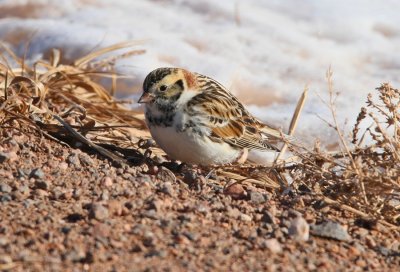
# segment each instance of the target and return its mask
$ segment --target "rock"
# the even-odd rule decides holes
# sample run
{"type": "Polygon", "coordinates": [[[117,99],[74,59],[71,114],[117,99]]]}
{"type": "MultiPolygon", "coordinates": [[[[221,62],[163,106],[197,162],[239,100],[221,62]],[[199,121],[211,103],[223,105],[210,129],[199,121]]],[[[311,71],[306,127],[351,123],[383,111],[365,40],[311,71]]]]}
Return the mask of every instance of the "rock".
{"type": "Polygon", "coordinates": [[[391,208],[395,208],[396,209],[400,208],[400,199],[393,198],[387,201],[387,205],[391,207],[391,208]]]}
{"type": "Polygon", "coordinates": [[[17,177],[21,179],[22,179],[28,176],[30,172],[29,170],[21,169],[23,168],[18,168],[17,171],[17,177]]]}
{"type": "Polygon", "coordinates": [[[50,183],[46,180],[36,180],[35,182],[35,186],[36,188],[44,190],[48,190],[50,185],[48,184],[50,183]]]}
{"type": "Polygon", "coordinates": [[[10,193],[12,190],[12,189],[8,184],[4,183],[0,183],[0,192],[6,193],[10,193]]]}
{"type": "Polygon", "coordinates": [[[397,252],[397,253],[400,257],[400,241],[398,240],[394,241],[391,245],[391,250],[395,252],[397,252]]]}
{"type": "Polygon", "coordinates": [[[111,187],[113,184],[113,179],[112,181],[111,177],[107,176],[103,178],[102,181],[103,186],[107,187],[111,187]]]}
{"type": "Polygon", "coordinates": [[[161,167],[156,176],[160,181],[174,183],[176,181],[176,177],[173,172],[168,169],[164,167],[161,167]]]}
{"type": "Polygon", "coordinates": [[[18,259],[24,262],[32,262],[36,260],[36,259],[30,250],[26,249],[22,249],[24,250],[19,251],[17,256],[17,260],[18,259]]]}
{"type": "Polygon", "coordinates": [[[151,247],[154,246],[155,242],[155,240],[154,233],[150,231],[145,231],[142,238],[143,245],[147,247],[151,247]]]}
{"type": "Polygon", "coordinates": [[[108,209],[101,204],[97,203],[95,203],[91,205],[91,208],[89,214],[89,218],[92,218],[102,221],[108,218],[109,217],[109,213],[108,209]]]}
{"type": "Polygon", "coordinates": [[[69,190],[63,191],[59,197],[62,199],[66,200],[70,200],[73,196],[73,190],[71,189],[69,190]]]}
{"type": "Polygon", "coordinates": [[[36,168],[35,170],[34,168],[30,174],[30,177],[32,177],[36,179],[43,179],[45,176],[44,172],[39,168],[36,168]]]}
{"type": "Polygon", "coordinates": [[[108,201],[110,197],[109,191],[105,189],[103,190],[102,191],[100,196],[100,200],[103,201],[108,201]]]}
{"type": "Polygon", "coordinates": [[[201,204],[197,206],[197,211],[202,214],[205,215],[206,215],[210,212],[210,208],[208,206],[201,204]]]}
{"type": "Polygon", "coordinates": [[[267,211],[263,214],[263,215],[261,219],[263,223],[264,222],[270,224],[274,224],[275,222],[275,218],[271,212],[267,211]]]}
{"type": "Polygon", "coordinates": [[[364,237],[368,235],[369,233],[369,231],[367,229],[363,228],[359,228],[355,231],[353,232],[355,233],[360,237],[364,237]]]}
{"type": "Polygon", "coordinates": [[[78,157],[77,154],[73,153],[74,154],[69,155],[67,159],[67,162],[71,165],[75,165],[73,166],[78,167],[80,166],[80,162],[78,157]]]}
{"type": "Polygon", "coordinates": [[[301,241],[307,241],[309,238],[309,232],[310,228],[308,224],[305,219],[301,216],[297,216],[297,217],[293,219],[290,223],[289,230],[288,228],[288,233],[294,240],[301,241]]]}
{"type": "Polygon", "coordinates": [[[23,185],[19,187],[18,190],[19,192],[25,195],[28,195],[30,191],[30,190],[29,186],[25,185],[23,185]]]}
{"type": "Polygon", "coordinates": [[[1,264],[9,264],[13,262],[12,258],[10,256],[6,255],[0,255],[0,266],[1,268],[1,264]]]}
{"type": "Polygon", "coordinates": [[[59,169],[63,171],[67,170],[68,168],[68,164],[65,162],[61,162],[59,165],[59,169]]]}
{"type": "Polygon", "coordinates": [[[228,207],[227,215],[231,218],[236,219],[237,219],[243,214],[236,208],[232,208],[228,207]]]}
{"type": "Polygon", "coordinates": [[[264,241],[263,242],[263,246],[271,252],[274,253],[278,253],[282,252],[282,247],[278,240],[274,238],[270,238],[272,239],[268,239],[264,241]]]}
{"type": "Polygon", "coordinates": [[[332,221],[326,221],[318,225],[311,225],[311,233],[314,235],[322,237],[330,238],[341,241],[349,241],[351,238],[347,231],[343,226],[336,222],[332,221]]]}
{"type": "Polygon", "coordinates": [[[10,202],[12,199],[11,195],[9,194],[3,194],[0,198],[0,202],[10,202]]]}
{"type": "Polygon", "coordinates": [[[248,222],[252,221],[252,220],[251,216],[247,215],[248,214],[241,213],[239,217],[240,220],[243,221],[248,222]]]}
{"type": "Polygon", "coordinates": [[[389,256],[391,254],[391,250],[389,248],[381,246],[379,246],[376,248],[378,252],[384,256],[389,256]]]}
{"type": "Polygon", "coordinates": [[[156,210],[152,209],[148,210],[146,210],[141,213],[143,217],[145,217],[156,220],[159,219],[159,216],[156,210]]]}
{"type": "Polygon", "coordinates": [[[82,193],[82,190],[79,188],[75,188],[73,191],[73,198],[75,199],[79,199],[82,193]]]}
{"type": "Polygon", "coordinates": [[[0,237],[0,247],[3,247],[9,244],[9,242],[7,238],[5,237],[0,237]]]}
{"type": "MultiPolygon", "coordinates": [[[[79,213],[73,212],[75,213],[72,213],[63,218],[65,220],[68,222],[73,223],[77,222],[84,219],[84,216],[79,213]]],[[[62,232],[64,232],[63,230],[62,232]]],[[[68,231],[69,233],[69,230],[68,231]]]]}
{"type": "Polygon", "coordinates": [[[251,191],[250,194],[250,202],[252,202],[254,204],[261,204],[265,202],[266,200],[266,199],[262,193],[255,191],[251,191]]]}
{"type": "Polygon", "coordinates": [[[18,155],[16,153],[12,151],[13,152],[0,152],[0,163],[7,162],[7,161],[10,162],[16,161],[18,159],[18,155]]]}
{"type": "Polygon", "coordinates": [[[153,187],[154,185],[154,184],[150,176],[148,175],[138,175],[138,177],[136,179],[137,183],[139,186],[143,186],[144,184],[144,186],[153,187]]]}
{"type": "Polygon", "coordinates": [[[94,165],[94,162],[92,158],[88,155],[84,153],[82,153],[78,155],[78,159],[79,158],[81,163],[86,166],[89,166],[94,165]]]}
{"type": "Polygon", "coordinates": [[[74,249],[68,252],[64,255],[64,259],[68,261],[75,262],[80,262],[85,259],[86,255],[86,254],[82,248],[77,248],[79,249],[74,249]]]}
{"type": "Polygon", "coordinates": [[[183,177],[184,182],[190,185],[195,184],[199,176],[197,172],[193,170],[189,171],[189,170],[184,172],[184,179],[183,177]]]}
{"type": "Polygon", "coordinates": [[[108,207],[109,213],[115,215],[119,216],[121,215],[123,210],[123,206],[121,202],[117,200],[110,200],[108,203],[108,207]]]}
{"type": "Polygon", "coordinates": [[[171,196],[175,195],[174,194],[174,190],[172,186],[172,183],[170,182],[164,182],[161,186],[160,191],[171,196]]]}
{"type": "Polygon", "coordinates": [[[98,223],[93,226],[93,228],[92,235],[97,238],[97,237],[104,238],[102,237],[107,237],[109,236],[111,232],[111,227],[104,223],[98,223]]]}
{"type": "Polygon", "coordinates": [[[42,189],[38,189],[40,188],[36,189],[35,188],[34,194],[39,197],[42,198],[42,197],[46,197],[50,194],[48,192],[42,189]]]}
{"type": "Polygon", "coordinates": [[[225,188],[224,193],[232,197],[232,199],[242,199],[246,198],[247,194],[247,193],[244,189],[242,185],[237,183],[235,183],[229,186],[230,187],[225,188]]]}

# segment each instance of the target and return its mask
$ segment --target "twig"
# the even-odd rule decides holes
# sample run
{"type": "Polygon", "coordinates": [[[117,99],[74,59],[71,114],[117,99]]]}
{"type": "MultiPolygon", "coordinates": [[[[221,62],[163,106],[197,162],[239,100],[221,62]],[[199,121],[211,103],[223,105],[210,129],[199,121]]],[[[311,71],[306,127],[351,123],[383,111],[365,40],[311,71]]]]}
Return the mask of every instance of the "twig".
{"type": "Polygon", "coordinates": [[[329,68],[327,72],[327,78],[330,98],[329,103],[330,108],[335,127],[340,140],[348,155],[351,162],[353,168],[359,178],[358,180],[364,200],[367,205],[369,204],[366,193],[365,188],[363,181],[363,174],[358,168],[353,157],[349,148],[339,127],[339,125],[336,114],[335,108],[335,104],[333,98],[333,84],[332,77],[333,71],[332,73],[331,68],[329,68]]]}
{"type": "MultiPolygon", "coordinates": [[[[333,205],[343,210],[345,210],[357,215],[358,215],[364,218],[368,218],[369,216],[369,215],[350,206],[343,204],[340,203],[334,200],[324,196],[322,200],[328,204],[333,205]]],[[[400,227],[398,226],[396,226],[384,220],[378,220],[381,224],[391,228],[394,229],[400,229],[400,227]]]]}
{"type": "Polygon", "coordinates": [[[53,118],[55,119],[63,125],[66,130],[71,133],[73,137],[85,144],[94,149],[99,153],[104,156],[121,165],[122,166],[126,165],[127,163],[124,159],[119,156],[118,156],[104,148],[95,144],[86,138],[76,131],[60,117],[54,114],[53,113],[53,118]]]}
{"type": "Polygon", "coordinates": [[[393,152],[394,155],[399,162],[400,160],[400,156],[397,151],[397,149],[395,145],[388,135],[386,134],[384,130],[379,123],[378,119],[371,113],[369,115],[374,121],[376,125],[379,129],[381,134],[387,142],[391,145],[393,152]]]}

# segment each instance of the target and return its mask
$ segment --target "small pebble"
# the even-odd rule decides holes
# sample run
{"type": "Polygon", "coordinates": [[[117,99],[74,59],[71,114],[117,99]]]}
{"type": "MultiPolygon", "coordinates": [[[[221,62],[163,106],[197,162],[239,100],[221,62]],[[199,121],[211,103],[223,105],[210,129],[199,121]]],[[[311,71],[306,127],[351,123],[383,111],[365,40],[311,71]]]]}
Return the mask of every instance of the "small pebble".
{"type": "Polygon", "coordinates": [[[301,241],[307,241],[309,238],[309,232],[310,228],[308,223],[306,221],[302,216],[298,216],[291,221],[289,226],[288,233],[294,240],[301,241]]]}
{"type": "Polygon", "coordinates": [[[113,184],[113,180],[108,176],[107,176],[103,178],[102,183],[105,187],[111,187],[113,184]]]}
{"type": "Polygon", "coordinates": [[[12,200],[12,198],[10,194],[3,194],[2,196],[1,194],[0,201],[1,202],[8,202],[12,200]]]}
{"type": "Polygon", "coordinates": [[[171,182],[164,182],[161,186],[160,191],[171,196],[173,196],[174,192],[173,186],[172,186],[171,182]]]}
{"type": "Polygon", "coordinates": [[[49,182],[45,180],[36,180],[35,183],[35,187],[39,189],[46,190],[48,190],[50,185],[49,186],[49,182]]]}
{"type": "Polygon", "coordinates": [[[224,193],[232,197],[232,199],[243,199],[247,196],[247,192],[246,192],[241,184],[235,183],[234,184],[229,186],[230,187],[225,188],[224,193]]]}
{"type": "Polygon", "coordinates": [[[40,188],[36,189],[35,190],[34,192],[36,196],[41,197],[46,197],[50,194],[48,192],[42,189],[38,189],[40,188]]]}
{"type": "Polygon", "coordinates": [[[252,221],[252,220],[251,216],[247,215],[248,214],[241,213],[239,217],[240,220],[243,221],[248,222],[252,221]]]}
{"type": "Polygon", "coordinates": [[[174,183],[176,181],[176,177],[173,172],[168,169],[164,167],[161,167],[158,172],[156,176],[160,181],[174,183]]]}
{"type": "Polygon", "coordinates": [[[336,222],[332,221],[326,221],[318,225],[311,225],[311,233],[314,235],[329,238],[335,239],[341,241],[349,241],[351,238],[347,231],[343,226],[336,222]]]}
{"type": "Polygon", "coordinates": [[[111,227],[104,223],[98,223],[93,226],[93,230],[92,235],[97,238],[98,237],[107,237],[109,236],[111,232],[111,227]]]}
{"type": "Polygon", "coordinates": [[[110,198],[110,194],[108,190],[107,189],[105,189],[103,190],[102,191],[100,196],[100,200],[103,201],[108,201],[110,198]]]}
{"type": "Polygon", "coordinates": [[[79,158],[81,163],[86,166],[89,166],[94,165],[94,162],[92,158],[90,158],[90,156],[84,153],[82,153],[78,155],[79,158]]]}
{"type": "Polygon", "coordinates": [[[109,213],[108,209],[101,204],[97,203],[95,203],[91,205],[91,208],[89,214],[89,218],[92,218],[102,221],[108,218],[109,217],[109,213]]]}
{"type": "Polygon", "coordinates": [[[0,237],[0,246],[3,247],[7,245],[8,243],[9,245],[9,242],[7,238],[5,237],[0,237]]]}
{"type": "Polygon", "coordinates": [[[261,204],[265,202],[266,200],[263,194],[259,192],[255,191],[251,191],[250,194],[250,201],[254,204],[261,204]]]}
{"type": "Polygon", "coordinates": [[[32,177],[36,179],[43,179],[45,176],[44,172],[41,170],[43,169],[37,168],[31,171],[33,172],[30,173],[30,177],[32,177]]]}
{"type": "Polygon", "coordinates": [[[67,161],[70,164],[76,166],[74,167],[78,167],[80,166],[80,162],[78,156],[76,154],[72,154],[68,156],[67,161]]]}
{"type": "Polygon", "coordinates": [[[238,219],[242,214],[237,208],[232,208],[228,207],[227,215],[232,218],[234,219],[238,219]]]}
{"type": "Polygon", "coordinates": [[[4,183],[0,183],[0,192],[6,193],[10,193],[12,190],[11,186],[7,185],[9,184],[4,183]]]}
{"type": "Polygon", "coordinates": [[[108,209],[109,213],[115,215],[119,216],[121,215],[123,210],[123,206],[121,202],[117,200],[110,200],[108,203],[108,209]]]}
{"type": "Polygon", "coordinates": [[[18,158],[18,154],[17,156],[16,152],[12,151],[13,152],[0,152],[0,163],[7,162],[7,161],[9,162],[13,162],[17,160],[18,158]]]}
{"type": "Polygon", "coordinates": [[[12,258],[10,256],[6,255],[0,255],[0,264],[8,264],[13,262],[12,258]]]}
{"type": "Polygon", "coordinates": [[[263,244],[270,252],[275,253],[281,253],[282,251],[282,247],[278,240],[274,238],[272,238],[264,241],[263,244]]]}
{"type": "Polygon", "coordinates": [[[83,249],[79,248],[80,249],[74,249],[70,251],[65,254],[64,259],[70,261],[75,262],[79,262],[85,259],[86,255],[85,251],[83,249]]]}
{"type": "Polygon", "coordinates": [[[270,224],[274,224],[275,222],[275,218],[271,212],[267,211],[262,215],[261,221],[262,219],[262,223],[263,222],[270,224]]]}
{"type": "Polygon", "coordinates": [[[59,169],[63,171],[67,170],[68,168],[68,164],[65,162],[61,162],[59,165],[59,169]]]}

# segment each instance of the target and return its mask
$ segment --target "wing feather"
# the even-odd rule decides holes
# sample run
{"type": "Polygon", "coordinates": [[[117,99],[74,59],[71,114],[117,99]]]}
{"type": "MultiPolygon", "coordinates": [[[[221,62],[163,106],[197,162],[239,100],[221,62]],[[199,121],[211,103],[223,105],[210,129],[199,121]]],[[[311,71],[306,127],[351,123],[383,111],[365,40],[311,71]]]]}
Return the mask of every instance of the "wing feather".
{"type": "Polygon", "coordinates": [[[203,115],[202,120],[205,120],[206,124],[210,129],[210,137],[213,141],[220,142],[226,142],[233,146],[240,148],[255,149],[263,151],[279,150],[276,145],[283,140],[279,131],[269,127],[259,121],[250,114],[238,100],[238,99],[226,90],[221,84],[210,78],[197,74],[197,82],[202,85],[201,88],[203,92],[193,98],[188,102],[187,106],[192,114],[203,115]]]}

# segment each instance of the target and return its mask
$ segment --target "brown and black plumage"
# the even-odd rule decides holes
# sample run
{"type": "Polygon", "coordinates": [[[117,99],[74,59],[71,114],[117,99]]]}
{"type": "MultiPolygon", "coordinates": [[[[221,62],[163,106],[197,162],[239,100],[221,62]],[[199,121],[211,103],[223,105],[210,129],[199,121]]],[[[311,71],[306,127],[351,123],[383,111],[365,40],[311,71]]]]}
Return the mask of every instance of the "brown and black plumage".
{"type": "Polygon", "coordinates": [[[153,137],[160,146],[172,158],[190,163],[207,164],[222,164],[231,163],[242,159],[250,151],[255,150],[267,152],[279,152],[278,144],[282,141],[282,136],[279,131],[264,124],[248,112],[239,100],[218,82],[206,76],[178,68],[160,68],[151,72],[144,81],[143,88],[143,94],[139,101],[146,104],[146,121],[153,137]]]}

